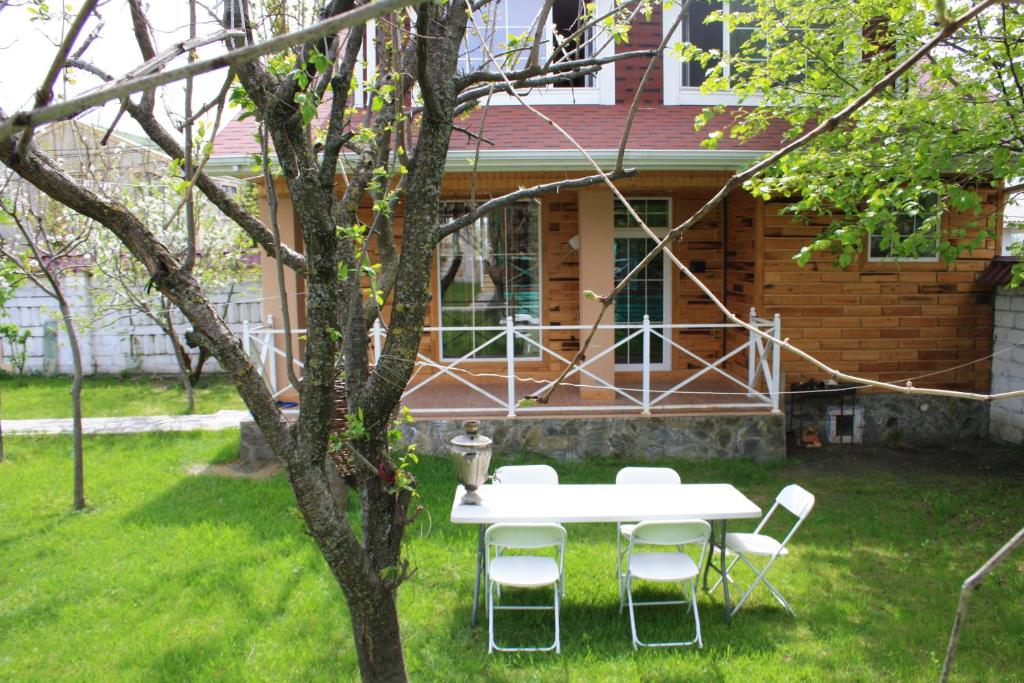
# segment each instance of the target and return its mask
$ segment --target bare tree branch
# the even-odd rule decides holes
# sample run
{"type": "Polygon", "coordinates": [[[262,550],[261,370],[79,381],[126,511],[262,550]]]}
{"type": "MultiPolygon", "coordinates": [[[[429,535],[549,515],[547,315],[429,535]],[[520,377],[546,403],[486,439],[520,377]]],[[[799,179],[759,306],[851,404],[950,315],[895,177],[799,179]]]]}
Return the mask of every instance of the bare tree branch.
{"type": "Polygon", "coordinates": [[[521,189],[495,198],[481,204],[473,211],[438,227],[438,239],[454,233],[471,224],[480,218],[509,203],[567,189],[577,189],[612,180],[633,176],[639,171],[634,168],[608,173],[601,173],[574,179],[561,180],[521,189]]]}
{"type": "MultiPolygon", "coordinates": [[[[54,57],[41,85],[37,91],[34,105],[36,109],[43,107],[51,102],[53,94],[52,89],[58,75],[65,67],[66,60],[85,23],[95,8],[98,0],[85,0],[54,57]]],[[[15,154],[15,159],[22,157],[25,153],[32,138],[33,128],[29,126],[20,141],[15,154]]]]}
{"type": "Polygon", "coordinates": [[[952,670],[961,632],[971,600],[984,579],[1016,549],[1024,543],[1024,528],[1022,528],[974,573],[963,582],[962,588],[940,677],[940,683],[946,683],[952,670]]]}
{"type": "Polygon", "coordinates": [[[71,118],[88,109],[137,92],[148,90],[179,80],[229,66],[244,64],[262,56],[348,28],[364,23],[387,12],[414,4],[415,0],[376,0],[345,13],[297,31],[272,38],[258,44],[239,48],[221,56],[199,61],[174,69],[140,77],[130,77],[84,95],[51,105],[14,113],[0,121],[0,142],[5,141],[18,130],[33,127],[47,122],[71,118]]]}
{"type": "Polygon", "coordinates": [[[639,106],[640,98],[653,71],[659,56],[663,54],[669,42],[686,15],[693,0],[685,0],[679,10],[679,14],[668,29],[664,31],[663,38],[655,54],[651,59],[634,94],[633,100],[626,118],[615,165],[615,171],[622,171],[626,149],[636,112],[639,106]]]}

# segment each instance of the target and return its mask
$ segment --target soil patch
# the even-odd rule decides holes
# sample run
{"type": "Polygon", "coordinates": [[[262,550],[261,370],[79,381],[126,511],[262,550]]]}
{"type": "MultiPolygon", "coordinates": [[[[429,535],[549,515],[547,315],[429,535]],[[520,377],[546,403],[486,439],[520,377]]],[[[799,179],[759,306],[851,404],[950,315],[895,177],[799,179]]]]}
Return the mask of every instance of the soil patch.
{"type": "Polygon", "coordinates": [[[277,462],[270,463],[258,469],[243,467],[238,460],[227,464],[197,464],[188,467],[188,474],[194,476],[215,476],[238,479],[252,479],[257,480],[266,479],[276,475],[283,471],[283,466],[277,462]]]}

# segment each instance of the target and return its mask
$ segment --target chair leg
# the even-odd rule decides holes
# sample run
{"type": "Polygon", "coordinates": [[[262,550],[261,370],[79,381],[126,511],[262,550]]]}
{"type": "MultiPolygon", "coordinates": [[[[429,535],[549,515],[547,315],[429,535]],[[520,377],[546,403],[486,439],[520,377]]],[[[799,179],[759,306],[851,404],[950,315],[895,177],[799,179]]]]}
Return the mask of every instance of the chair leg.
{"type": "Polygon", "coordinates": [[[621,525],[616,523],[617,558],[616,571],[620,601],[620,615],[622,610],[624,594],[623,595],[624,586],[623,557],[622,542],[621,525]]]}
{"type": "Polygon", "coordinates": [[[701,629],[696,596],[696,579],[691,579],[690,584],[690,595],[694,618],[696,634],[696,641],[699,649],[703,648],[701,629]]]}
{"type": "Polygon", "coordinates": [[[771,593],[776,600],[794,617],[796,616],[794,611],[786,599],[782,595],[766,578],[762,578],[762,582],[771,593]]]}
{"type": "Polygon", "coordinates": [[[634,650],[637,650],[640,642],[638,638],[635,619],[635,613],[631,589],[631,577],[628,572],[625,579],[625,586],[629,609],[632,643],[634,650]]]}
{"type": "Polygon", "coordinates": [[[495,648],[494,631],[493,587],[493,584],[488,577],[487,586],[487,602],[488,624],[488,654],[492,654],[495,648]]]}
{"type": "Polygon", "coordinates": [[[764,583],[771,593],[790,614],[795,617],[795,613],[779,592],[769,583],[765,577],[767,572],[774,562],[777,556],[773,556],[763,568],[759,570],[746,556],[738,555],[740,559],[755,572],[756,576],[742,597],[733,608],[730,614],[734,615],[750,596],[759,583],[764,583]]]}
{"type": "MultiPolygon", "coordinates": [[[[734,556],[732,560],[728,564],[725,571],[726,577],[730,573],[738,560],[738,556],[734,556]]],[[[722,575],[720,574],[718,578],[710,588],[706,588],[707,592],[714,592],[722,582],[722,575]]],[[[730,584],[736,583],[730,576],[729,580],[730,584]]]]}
{"type": "Polygon", "coordinates": [[[555,652],[560,654],[560,592],[559,581],[554,586],[554,616],[555,638],[555,652]]]}

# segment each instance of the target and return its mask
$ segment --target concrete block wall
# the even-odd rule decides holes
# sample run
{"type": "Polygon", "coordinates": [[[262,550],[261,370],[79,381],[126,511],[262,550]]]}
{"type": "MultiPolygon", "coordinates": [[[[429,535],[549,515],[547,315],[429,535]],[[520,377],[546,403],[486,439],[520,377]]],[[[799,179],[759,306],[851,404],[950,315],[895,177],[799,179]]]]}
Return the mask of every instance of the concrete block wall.
{"type": "MultiPolygon", "coordinates": [[[[79,341],[86,374],[133,372],[156,374],[172,374],[177,372],[177,365],[169,340],[160,328],[143,315],[124,316],[111,314],[95,321],[91,279],[87,274],[77,273],[65,276],[63,285],[79,330],[79,341]],[[94,321],[86,327],[86,321],[94,321]]],[[[26,372],[70,374],[73,367],[68,339],[61,324],[57,302],[36,286],[27,284],[20,288],[7,306],[6,320],[28,330],[26,372]]],[[[262,319],[261,284],[255,280],[236,286],[226,310],[226,321],[236,334],[241,334],[243,321],[257,322],[262,319]]],[[[0,342],[0,366],[13,371],[9,360],[11,351],[7,342],[0,342]]],[[[181,337],[192,327],[180,314],[174,321],[181,337]]],[[[219,309],[226,299],[227,291],[213,294],[212,299],[219,309]]],[[[203,371],[219,372],[216,362],[211,360],[203,371]]]]}
{"type": "MultiPolygon", "coordinates": [[[[1011,289],[999,288],[995,300],[993,351],[995,355],[992,364],[992,394],[1024,389],[1024,288],[1011,289]]],[[[989,426],[990,434],[993,438],[1007,443],[1018,444],[1024,443],[1024,397],[991,402],[989,426]]]]}

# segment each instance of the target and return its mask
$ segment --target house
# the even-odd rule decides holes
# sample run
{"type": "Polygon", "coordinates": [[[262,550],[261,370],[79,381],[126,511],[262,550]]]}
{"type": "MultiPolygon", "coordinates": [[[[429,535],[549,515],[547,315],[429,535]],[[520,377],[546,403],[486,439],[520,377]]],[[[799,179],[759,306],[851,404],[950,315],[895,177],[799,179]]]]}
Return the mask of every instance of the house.
{"type": "MultiPolygon", "coordinates": [[[[432,306],[423,339],[419,366],[406,397],[416,417],[584,415],[772,415],[784,407],[787,386],[827,377],[808,363],[783,355],[742,328],[726,324],[720,311],[664,257],[657,259],[614,305],[614,316],[598,334],[585,366],[544,407],[522,401],[562,371],[600,307],[583,292],[608,292],[651,245],[605,186],[555,193],[512,206],[445,239],[437,250],[432,306]]],[[[840,270],[824,255],[800,268],[791,257],[830,221],[826,215],[805,225],[784,214],[785,203],[758,199],[739,189],[688,233],[672,250],[728,307],[843,371],[875,379],[976,391],[989,389],[989,361],[992,343],[992,289],[976,280],[994,254],[999,235],[949,265],[934,257],[891,259],[874,243],[859,262],[840,270]]],[[[733,172],[777,146],[780,131],[771,129],[743,145],[726,139],[715,151],[700,147],[706,133],[694,131],[694,119],[707,104],[737,104],[729,95],[700,94],[701,70],[666,55],[643,92],[626,153],[626,164],[640,173],[616,183],[650,227],[662,233],[686,218],[720,188],[733,172]]],[[[564,137],[510,97],[495,95],[484,122],[478,111],[459,125],[484,134],[490,144],[480,145],[464,133],[453,133],[443,188],[442,214],[461,213],[473,187],[481,199],[542,182],[592,173],[591,167],[564,137]]],[[[549,86],[530,91],[525,98],[557,121],[607,169],[613,165],[629,108],[648,60],[638,58],[607,65],[597,75],[565,87],[549,86]]],[[[925,401],[895,403],[888,397],[864,397],[859,405],[832,416],[854,435],[908,434],[941,425],[968,435],[984,431],[984,410],[925,401]]],[[[255,124],[249,120],[231,123],[219,137],[211,167],[227,173],[247,167],[255,124]]],[[[267,344],[280,348],[280,334],[264,330],[246,341],[264,362],[267,378],[283,398],[294,395],[267,344]]],[[[606,49],[656,47],[675,17],[658,6],[652,19],[634,24],[629,45],[606,49]]],[[[696,16],[683,23],[691,40],[729,50],[729,36],[696,16]]],[[[265,258],[263,283],[271,327],[281,329],[274,265],[265,258]]],[[[302,282],[287,272],[292,328],[304,326],[302,282]]],[[[284,241],[299,247],[291,205],[282,184],[279,218],[284,241]]],[[[953,214],[943,217],[944,231],[968,225],[975,217],[953,214]]],[[[996,214],[1000,191],[985,194],[986,210],[996,214]]],[[[510,33],[521,32],[510,8],[504,20],[510,33]]]]}

